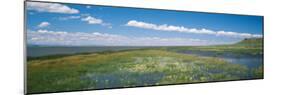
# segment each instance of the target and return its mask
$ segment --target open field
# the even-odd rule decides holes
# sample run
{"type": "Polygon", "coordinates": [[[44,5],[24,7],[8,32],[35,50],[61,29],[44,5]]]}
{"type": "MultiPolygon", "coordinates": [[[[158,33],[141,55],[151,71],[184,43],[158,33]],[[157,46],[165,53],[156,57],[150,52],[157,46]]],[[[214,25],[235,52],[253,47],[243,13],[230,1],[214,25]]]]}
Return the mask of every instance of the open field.
{"type": "Polygon", "coordinates": [[[188,83],[233,80],[246,79],[252,79],[263,78],[263,64],[257,68],[249,68],[245,65],[229,63],[229,62],[221,58],[210,56],[201,56],[190,54],[180,53],[178,52],[191,51],[206,51],[219,52],[216,54],[222,55],[225,53],[229,53],[238,54],[243,56],[243,54],[258,55],[262,54],[262,45],[254,44],[259,42],[248,41],[246,40],[239,43],[232,45],[213,46],[189,47],[167,47],[151,48],[128,50],[109,52],[88,53],[80,54],[64,55],[44,56],[46,57],[29,58],[27,64],[27,87],[28,93],[50,92],[61,91],[97,89],[120,87],[147,86],[152,85],[162,85],[167,84],[188,83]]]}
{"type": "Polygon", "coordinates": [[[190,46],[182,47],[184,46],[174,47],[164,47],[161,49],[165,49],[167,50],[176,52],[189,51],[197,51],[210,52],[214,52],[218,54],[228,53],[237,54],[235,55],[245,54],[254,55],[263,54],[263,39],[259,38],[255,39],[246,39],[242,41],[235,44],[229,45],[222,45],[204,46],[190,46]]]}

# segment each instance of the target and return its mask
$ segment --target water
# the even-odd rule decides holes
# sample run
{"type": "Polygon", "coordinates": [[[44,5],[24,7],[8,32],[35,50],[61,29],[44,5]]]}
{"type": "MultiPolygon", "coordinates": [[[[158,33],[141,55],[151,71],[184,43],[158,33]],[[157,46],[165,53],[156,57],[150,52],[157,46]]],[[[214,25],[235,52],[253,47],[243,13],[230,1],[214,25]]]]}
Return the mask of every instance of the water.
{"type": "MultiPolygon", "coordinates": [[[[150,48],[152,47],[137,47],[119,46],[96,46],[94,47],[27,47],[27,56],[30,57],[35,57],[51,55],[62,54],[66,54],[85,53],[96,52],[109,51],[128,50],[133,49],[150,48]]],[[[231,53],[225,53],[219,54],[215,52],[207,51],[182,51],[178,53],[189,54],[191,54],[200,56],[213,57],[221,58],[228,62],[238,64],[245,65],[249,68],[256,68],[262,65],[263,63],[263,55],[250,55],[245,54],[239,55],[231,53]]]]}
{"type": "Polygon", "coordinates": [[[179,52],[182,53],[187,54],[191,54],[199,56],[211,57],[215,57],[220,58],[228,62],[235,64],[239,64],[247,66],[249,68],[257,68],[262,65],[263,65],[263,55],[261,54],[257,55],[243,54],[238,55],[233,53],[225,53],[219,54],[215,52],[207,51],[185,51],[183,52],[179,52]]]}
{"type": "Polygon", "coordinates": [[[35,57],[51,55],[62,54],[67,54],[84,53],[96,52],[109,51],[113,51],[124,50],[135,49],[146,48],[144,47],[132,47],[118,46],[114,47],[116,46],[98,46],[94,47],[27,47],[27,56],[30,57],[35,57]]]}
{"type": "MultiPolygon", "coordinates": [[[[160,81],[166,76],[164,72],[151,72],[143,73],[122,71],[115,71],[117,72],[105,73],[93,73],[89,72],[89,73],[80,77],[81,81],[84,81],[88,83],[88,89],[114,88],[117,87],[126,87],[139,86],[156,85],[160,81]]],[[[61,54],[87,53],[92,52],[112,51],[125,50],[136,49],[149,48],[147,47],[28,47],[27,50],[27,56],[32,57],[61,54]]],[[[215,57],[223,59],[228,62],[235,64],[239,64],[244,65],[251,69],[252,68],[258,68],[258,67],[263,65],[263,55],[246,55],[248,54],[239,55],[231,53],[225,53],[219,54],[215,52],[203,51],[184,51],[182,52],[177,52],[179,53],[186,54],[190,54],[200,56],[211,57],[215,57]]],[[[159,59],[155,58],[161,63],[174,63],[175,59],[167,57],[159,57],[159,59]]],[[[136,58],[135,60],[137,64],[141,63],[145,63],[141,61],[148,60],[148,61],[153,59],[152,58],[148,57],[144,59],[136,58]]],[[[197,74],[195,73],[192,78],[195,80],[200,80],[201,74],[197,74]]],[[[209,73],[220,73],[223,71],[219,70],[214,70],[216,69],[212,70],[209,70],[209,73]]],[[[250,73],[246,78],[251,79],[253,75],[250,73]]]]}
{"type": "Polygon", "coordinates": [[[87,80],[90,82],[89,85],[90,87],[94,85],[95,89],[104,88],[109,88],[134,86],[135,86],[154,85],[161,80],[164,76],[164,74],[162,73],[145,73],[129,72],[131,73],[125,72],[112,72],[114,73],[100,74],[96,73],[86,74],[86,76],[82,76],[81,79],[83,80],[87,80]]]}

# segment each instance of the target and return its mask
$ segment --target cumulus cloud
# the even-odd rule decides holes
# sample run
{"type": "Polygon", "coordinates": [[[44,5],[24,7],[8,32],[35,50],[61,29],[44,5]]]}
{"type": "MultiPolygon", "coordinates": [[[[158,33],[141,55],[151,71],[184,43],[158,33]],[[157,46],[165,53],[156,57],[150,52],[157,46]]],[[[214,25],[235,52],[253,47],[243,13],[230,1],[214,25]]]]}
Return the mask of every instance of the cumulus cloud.
{"type": "Polygon", "coordinates": [[[37,26],[41,28],[49,26],[51,24],[49,22],[43,21],[45,22],[42,22],[37,26]]]}
{"type": "Polygon", "coordinates": [[[65,5],[56,3],[50,3],[34,2],[27,2],[27,8],[28,10],[32,10],[40,12],[44,12],[57,13],[71,14],[75,14],[79,13],[79,10],[72,8],[69,7],[65,5]]]}
{"type": "Polygon", "coordinates": [[[106,23],[102,21],[104,20],[96,18],[87,14],[83,14],[80,16],[84,16],[81,18],[81,21],[84,21],[88,23],[89,24],[98,24],[103,26],[107,26],[108,28],[112,28],[111,24],[110,23],[106,23]]]}
{"type": "Polygon", "coordinates": [[[89,45],[93,45],[114,46],[176,46],[197,45],[204,45],[215,44],[212,42],[208,41],[199,39],[189,38],[171,38],[151,37],[133,37],[114,34],[103,33],[99,32],[75,32],[57,31],[41,30],[33,31],[29,30],[27,33],[27,40],[29,44],[48,45],[70,45],[74,46],[89,45]]]}
{"type": "Polygon", "coordinates": [[[91,33],[83,32],[73,32],[59,31],[55,31],[45,30],[39,29],[41,30],[33,31],[29,30],[27,33],[28,44],[29,43],[33,44],[50,45],[108,45],[112,44],[115,40],[115,42],[117,41],[124,40],[125,38],[125,37],[118,35],[104,33],[96,32],[89,32],[91,33]]]}
{"type": "Polygon", "coordinates": [[[80,16],[68,16],[64,17],[60,17],[59,20],[67,20],[76,19],[80,19],[82,17],[80,16]]]}
{"type": "Polygon", "coordinates": [[[102,19],[98,19],[94,17],[90,16],[85,16],[87,17],[80,19],[83,21],[85,21],[89,24],[102,24],[103,22],[103,20],[102,19]]]}
{"type": "Polygon", "coordinates": [[[223,31],[215,31],[207,29],[205,29],[187,28],[183,26],[177,26],[164,24],[160,25],[155,24],[151,23],[143,22],[141,21],[131,20],[127,22],[126,26],[136,27],[138,28],[149,29],[163,31],[171,31],[176,32],[189,33],[202,34],[206,34],[220,36],[234,37],[243,38],[251,38],[261,37],[263,36],[258,34],[242,33],[235,32],[223,31]]]}

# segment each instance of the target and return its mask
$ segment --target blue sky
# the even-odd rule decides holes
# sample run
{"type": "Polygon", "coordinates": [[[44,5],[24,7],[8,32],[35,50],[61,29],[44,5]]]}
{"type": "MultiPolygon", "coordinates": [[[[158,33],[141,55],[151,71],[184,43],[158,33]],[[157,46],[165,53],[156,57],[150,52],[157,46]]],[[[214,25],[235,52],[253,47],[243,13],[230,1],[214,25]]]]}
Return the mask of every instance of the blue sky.
{"type": "Polygon", "coordinates": [[[222,14],[214,14],[204,13],[161,10],[141,9],[98,6],[51,3],[29,2],[26,4],[27,8],[27,40],[28,44],[47,45],[58,45],[81,46],[103,45],[104,46],[185,46],[204,45],[227,44],[231,44],[240,41],[245,38],[257,38],[262,37],[262,17],[258,16],[245,16],[222,14]]]}

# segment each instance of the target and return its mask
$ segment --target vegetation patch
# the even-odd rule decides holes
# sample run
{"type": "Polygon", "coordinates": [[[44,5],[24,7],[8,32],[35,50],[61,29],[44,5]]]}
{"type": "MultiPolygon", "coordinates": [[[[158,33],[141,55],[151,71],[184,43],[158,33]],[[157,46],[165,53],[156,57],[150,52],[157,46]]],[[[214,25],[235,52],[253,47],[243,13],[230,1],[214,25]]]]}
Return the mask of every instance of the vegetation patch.
{"type": "Polygon", "coordinates": [[[217,81],[228,80],[247,79],[249,74],[252,73],[253,77],[257,78],[262,76],[260,70],[250,70],[246,67],[242,65],[228,63],[222,59],[211,57],[203,57],[178,53],[159,49],[158,50],[152,49],[146,49],[142,50],[135,50],[106,53],[80,54],[45,60],[46,59],[39,59],[29,60],[27,66],[27,87],[28,93],[50,92],[89,89],[97,89],[117,87],[127,87],[138,86],[159,85],[166,84],[187,83],[217,81]]]}

